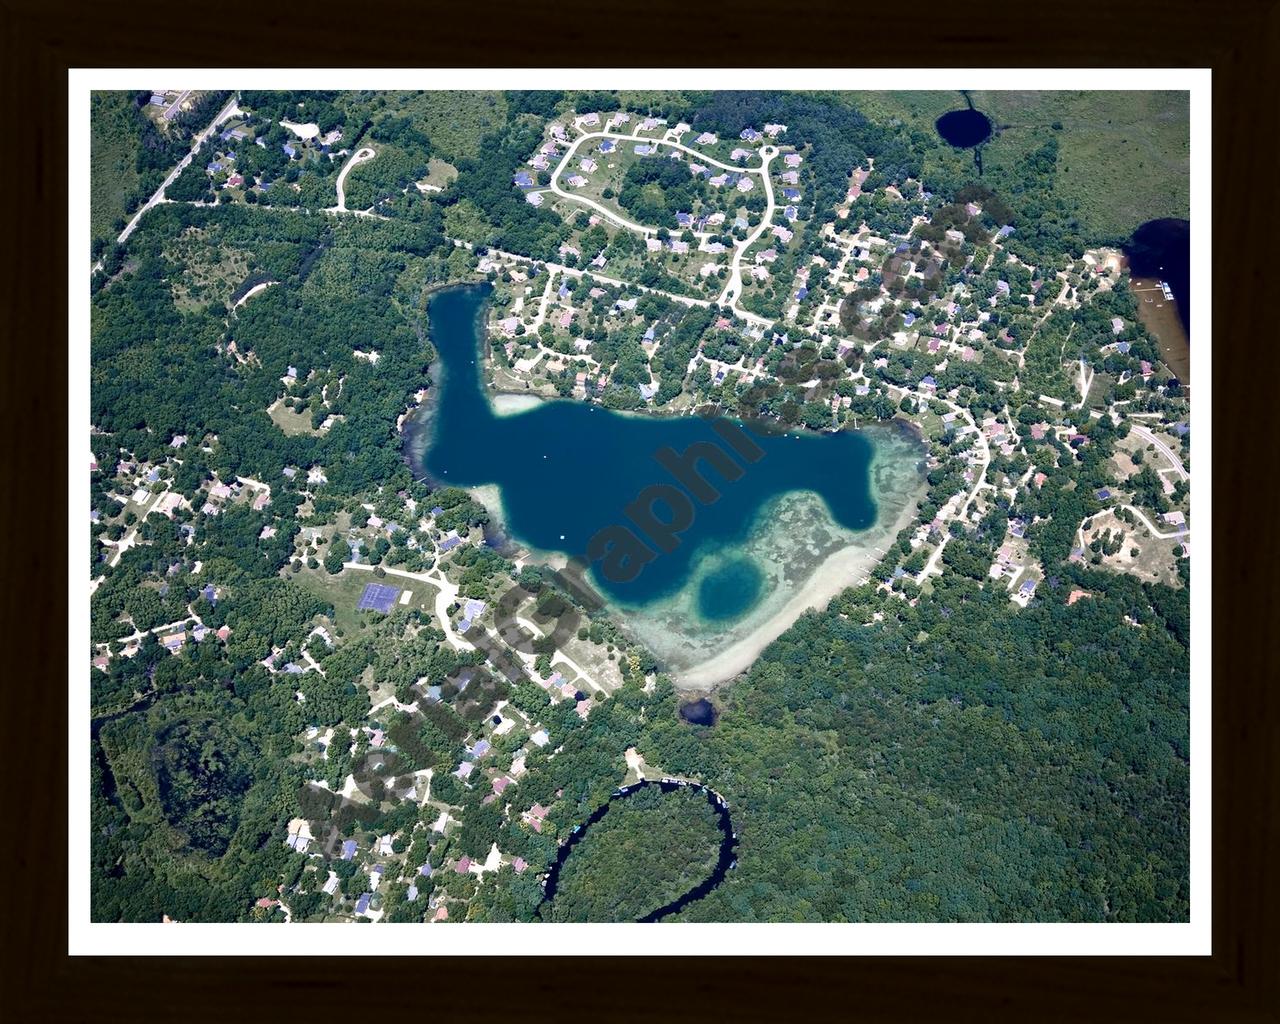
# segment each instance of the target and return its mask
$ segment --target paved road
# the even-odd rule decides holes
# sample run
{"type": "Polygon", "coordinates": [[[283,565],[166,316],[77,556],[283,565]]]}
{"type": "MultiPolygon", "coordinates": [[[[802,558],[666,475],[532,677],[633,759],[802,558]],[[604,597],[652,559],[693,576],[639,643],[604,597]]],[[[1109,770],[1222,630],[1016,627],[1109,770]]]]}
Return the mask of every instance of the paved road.
{"type": "Polygon", "coordinates": [[[737,304],[742,292],[741,261],[748,248],[758,240],[766,230],[772,228],[772,219],[775,209],[774,196],[768,166],[777,153],[776,147],[766,146],[760,150],[762,157],[761,173],[767,204],[759,224],[753,232],[736,245],[730,268],[730,275],[725,287],[718,300],[720,304],[728,306],[745,319],[762,324],[769,323],[764,318],[739,310],[737,304]]]}
{"type": "Polygon", "coordinates": [[[1168,539],[1190,535],[1190,529],[1186,527],[1170,532],[1162,532],[1152,523],[1142,511],[1131,505],[1126,505],[1121,506],[1134,514],[1144,525],[1152,535],[1160,539],[1168,539]]]}
{"type": "MultiPolygon", "coordinates": [[[[986,437],[976,424],[969,410],[945,399],[935,398],[949,407],[951,411],[966,420],[969,426],[973,428],[978,443],[981,447],[983,459],[973,486],[957,513],[955,519],[964,522],[970,508],[978,493],[985,484],[985,478],[991,459],[989,444],[986,437]]],[[[949,532],[944,532],[941,541],[918,577],[922,580],[932,573],[941,571],[938,566],[943,550],[951,536],[949,532]]]]}
{"type": "Polygon", "coordinates": [[[118,542],[105,542],[109,545],[114,546],[115,550],[108,562],[109,566],[114,568],[119,562],[124,552],[136,545],[138,530],[149,514],[156,509],[165,496],[170,492],[167,488],[153,497],[147,504],[137,522],[118,542]]]}
{"type": "MultiPolygon", "coordinates": [[[[240,112],[238,106],[238,96],[234,96],[207,127],[195,138],[189,152],[169,174],[151,197],[135,214],[118,237],[117,244],[123,244],[133,232],[145,212],[164,200],[165,191],[191,162],[204,143],[221,123],[240,112]]],[[[101,261],[93,266],[91,272],[101,268],[101,261]]]]}
{"type": "MultiPolygon", "coordinates": [[[[570,267],[553,262],[536,260],[530,257],[505,251],[492,247],[487,247],[487,252],[495,256],[528,264],[540,263],[550,274],[559,273],[580,278],[588,276],[597,281],[616,286],[634,288],[644,293],[653,293],[690,306],[707,307],[713,305],[712,301],[665,291],[604,275],[589,267],[584,269],[570,267]]],[[[475,249],[473,244],[460,239],[452,239],[453,245],[470,250],[475,249]]]]}
{"type": "Polygon", "coordinates": [[[1158,451],[1166,457],[1183,481],[1189,480],[1189,474],[1186,470],[1180,458],[1171,448],[1158,438],[1146,427],[1133,423],[1131,427],[1132,431],[1156,447],[1158,451]]]}
{"type": "MultiPolygon", "coordinates": [[[[561,650],[557,650],[552,658],[552,667],[559,665],[565,665],[587,683],[589,689],[608,696],[610,692],[597,682],[577,663],[561,650]]],[[[528,619],[517,615],[514,620],[536,638],[544,636],[546,632],[528,619]]],[[[537,659],[531,656],[531,664],[537,659]]]]}
{"type": "MultiPolygon", "coordinates": [[[[559,185],[560,176],[576,155],[584,142],[605,138],[628,142],[642,141],[648,144],[668,146],[686,153],[703,163],[731,172],[758,175],[764,187],[767,205],[759,225],[746,239],[736,244],[730,267],[730,277],[716,303],[730,307],[739,318],[761,326],[772,326],[774,322],[738,308],[737,303],[742,291],[741,270],[742,256],[772,225],[775,202],[768,166],[778,152],[775,146],[765,145],[759,151],[762,163],[756,167],[742,167],[721,162],[679,142],[664,139],[658,140],[645,136],[607,131],[584,133],[574,139],[552,174],[548,191],[567,199],[590,207],[614,223],[647,237],[656,234],[657,228],[636,223],[579,194],[567,192],[559,185]]],[[[710,237],[706,232],[694,233],[701,238],[710,237]]]]}
{"type": "MultiPolygon", "coordinates": [[[[1177,530],[1169,532],[1163,532],[1154,525],[1140,509],[1128,504],[1124,504],[1116,507],[1126,509],[1135,515],[1142,523],[1152,536],[1159,539],[1171,539],[1189,536],[1191,531],[1185,526],[1177,530]]],[[[1111,512],[1114,516],[1115,509],[1106,509],[1101,512],[1084,518],[1077,530],[1077,545],[1081,548],[1086,547],[1083,527],[1084,523],[1097,518],[1107,512],[1111,512]]]]}
{"type": "Polygon", "coordinates": [[[172,104],[163,112],[162,117],[167,121],[172,119],[180,109],[180,105],[185,101],[190,94],[192,90],[184,90],[172,104]]]}

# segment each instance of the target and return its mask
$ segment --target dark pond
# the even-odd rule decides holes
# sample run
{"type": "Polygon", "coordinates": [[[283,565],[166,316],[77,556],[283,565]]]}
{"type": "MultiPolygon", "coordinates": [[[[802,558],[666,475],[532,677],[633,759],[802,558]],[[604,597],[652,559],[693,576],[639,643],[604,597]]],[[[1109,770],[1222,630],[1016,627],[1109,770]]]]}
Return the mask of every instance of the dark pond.
{"type": "Polygon", "coordinates": [[[935,126],[940,136],[951,145],[958,148],[971,148],[985,142],[992,134],[992,123],[982,112],[968,108],[946,113],[936,120],[935,126]]]}
{"type": "Polygon", "coordinates": [[[718,713],[714,705],[708,700],[704,698],[699,700],[681,705],[679,712],[681,717],[687,721],[696,725],[709,726],[714,725],[718,717],[718,713]]]}
{"type": "Polygon", "coordinates": [[[644,780],[616,791],[611,798],[595,810],[582,825],[576,827],[559,849],[544,883],[544,903],[550,902],[556,895],[561,868],[571,852],[582,839],[591,825],[603,818],[614,802],[628,798],[646,787],[658,786],[663,793],[670,793],[682,787],[702,791],[715,812],[722,837],[717,862],[711,873],[705,880],[674,900],[639,919],[639,923],[655,922],[673,914],[706,895],[723,881],[727,873],[736,863],[737,836],[733,829],[727,806],[713,790],[701,785],[671,780],[655,782],[644,780]]]}
{"type": "Polygon", "coordinates": [[[1190,311],[1190,224],[1186,219],[1165,218],[1144,223],[1137,229],[1124,249],[1132,278],[1155,278],[1167,282],[1173,294],[1184,331],[1189,337],[1190,311]]]}

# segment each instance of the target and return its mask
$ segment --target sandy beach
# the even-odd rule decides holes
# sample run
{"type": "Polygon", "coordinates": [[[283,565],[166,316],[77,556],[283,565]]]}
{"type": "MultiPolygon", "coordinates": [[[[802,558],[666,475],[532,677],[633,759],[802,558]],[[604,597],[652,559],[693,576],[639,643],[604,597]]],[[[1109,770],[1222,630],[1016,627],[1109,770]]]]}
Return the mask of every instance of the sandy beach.
{"type": "Polygon", "coordinates": [[[503,416],[514,415],[536,407],[546,400],[538,395],[509,393],[490,394],[490,404],[496,415],[503,416]]]}
{"type": "Polygon", "coordinates": [[[705,691],[732,679],[749,668],[765,648],[789,628],[806,610],[823,610],[832,598],[847,588],[859,584],[883,557],[880,553],[915,516],[915,502],[908,502],[890,524],[878,524],[856,543],[833,552],[777,611],[743,638],[707,660],[683,670],[672,670],[673,683],[680,689],[705,691]]]}

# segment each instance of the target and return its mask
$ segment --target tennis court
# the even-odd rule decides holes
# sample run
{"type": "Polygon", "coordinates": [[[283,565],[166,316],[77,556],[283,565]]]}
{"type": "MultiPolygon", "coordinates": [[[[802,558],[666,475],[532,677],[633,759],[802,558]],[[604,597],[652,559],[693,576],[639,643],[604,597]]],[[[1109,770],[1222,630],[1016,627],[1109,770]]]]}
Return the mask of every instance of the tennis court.
{"type": "Polygon", "coordinates": [[[378,583],[369,583],[364,589],[357,606],[357,610],[376,610],[385,614],[389,613],[395,602],[400,592],[400,588],[378,583]]]}

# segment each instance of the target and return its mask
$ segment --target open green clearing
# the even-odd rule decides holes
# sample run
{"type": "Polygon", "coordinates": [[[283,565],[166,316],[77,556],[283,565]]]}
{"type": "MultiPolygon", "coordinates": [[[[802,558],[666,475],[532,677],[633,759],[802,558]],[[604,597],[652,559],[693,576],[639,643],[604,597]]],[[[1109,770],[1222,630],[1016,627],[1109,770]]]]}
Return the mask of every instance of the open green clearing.
{"type": "Polygon", "coordinates": [[[128,91],[94,92],[91,102],[91,136],[90,163],[91,192],[90,221],[92,238],[98,239],[112,234],[116,219],[126,218],[126,201],[142,189],[142,177],[137,168],[137,155],[143,122],[134,103],[134,94],[128,91]]]}
{"type": "Polygon", "coordinates": [[[423,183],[441,188],[445,188],[459,175],[457,170],[451,163],[433,156],[428,162],[428,173],[423,183]]]}
{"type": "Polygon", "coordinates": [[[507,107],[504,94],[497,92],[459,91],[431,91],[427,92],[393,92],[376,94],[373,104],[375,123],[384,116],[408,118],[425,132],[435,152],[443,159],[451,161],[477,156],[484,136],[502,127],[506,121],[507,107]]]}
{"type": "Polygon", "coordinates": [[[301,412],[291,408],[281,400],[269,408],[268,413],[274,423],[287,435],[294,436],[304,434],[315,434],[319,432],[312,429],[312,421],[310,411],[301,412]]]}
{"type": "Polygon", "coordinates": [[[372,582],[409,590],[412,595],[408,604],[400,605],[398,596],[391,612],[416,609],[433,616],[437,588],[423,581],[390,575],[379,577],[372,570],[358,569],[345,569],[337,575],[330,575],[323,569],[313,570],[304,567],[299,573],[285,573],[306,590],[334,608],[333,623],[341,635],[351,635],[373,627],[389,618],[377,611],[357,611],[357,605],[366,586],[372,582]]]}

